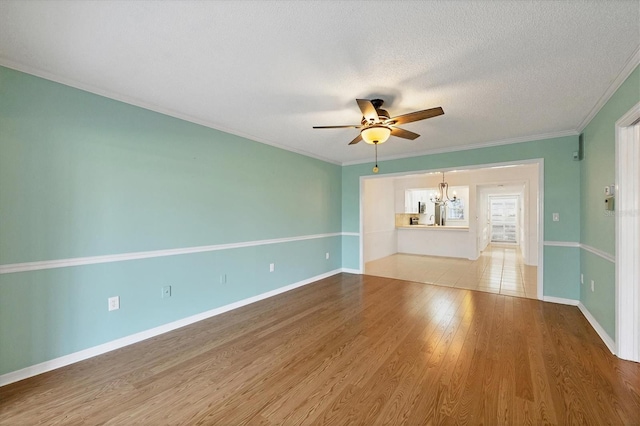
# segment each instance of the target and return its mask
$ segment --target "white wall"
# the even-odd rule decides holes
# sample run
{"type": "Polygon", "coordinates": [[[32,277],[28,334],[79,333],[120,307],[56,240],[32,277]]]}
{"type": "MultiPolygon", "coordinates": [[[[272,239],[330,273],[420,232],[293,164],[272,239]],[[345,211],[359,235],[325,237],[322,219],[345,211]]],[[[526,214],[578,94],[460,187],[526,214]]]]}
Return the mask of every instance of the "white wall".
{"type": "Polygon", "coordinates": [[[395,191],[393,179],[380,178],[363,180],[363,237],[364,239],[363,250],[364,263],[397,253],[397,232],[395,226],[395,208],[394,203],[395,191]]]}
{"type": "Polygon", "coordinates": [[[490,219],[488,215],[488,191],[481,187],[477,187],[477,201],[476,205],[477,229],[477,248],[479,252],[485,250],[489,243],[491,238],[490,219]]]}
{"type": "Polygon", "coordinates": [[[519,232],[519,243],[524,260],[525,264],[526,264],[529,258],[529,253],[530,251],[528,242],[529,238],[528,232],[526,232],[528,228],[527,222],[525,220],[525,212],[528,217],[528,212],[525,207],[528,199],[526,191],[527,187],[523,187],[521,194],[519,198],[518,210],[519,232]]]}

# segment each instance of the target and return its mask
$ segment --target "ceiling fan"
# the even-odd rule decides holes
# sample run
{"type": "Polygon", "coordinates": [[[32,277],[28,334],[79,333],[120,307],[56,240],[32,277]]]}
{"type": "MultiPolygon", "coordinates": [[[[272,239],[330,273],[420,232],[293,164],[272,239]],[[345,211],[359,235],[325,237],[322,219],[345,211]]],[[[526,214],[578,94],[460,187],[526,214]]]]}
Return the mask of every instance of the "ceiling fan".
{"type": "Polygon", "coordinates": [[[388,112],[381,108],[384,102],[380,99],[366,100],[368,99],[356,99],[359,107],[363,115],[360,125],[317,126],[312,127],[316,129],[341,128],[355,128],[362,129],[359,135],[348,144],[351,145],[356,144],[362,140],[371,144],[383,143],[387,140],[389,136],[396,136],[401,138],[413,140],[421,135],[400,128],[395,126],[399,125],[422,120],[445,114],[443,108],[439,107],[414,112],[394,117],[390,117],[388,112]]]}
{"type": "Polygon", "coordinates": [[[314,126],[313,129],[348,128],[352,128],[361,129],[359,135],[350,142],[349,145],[358,144],[362,139],[367,143],[372,144],[376,146],[376,165],[373,170],[375,174],[378,172],[377,161],[377,145],[385,142],[390,136],[394,136],[406,139],[414,140],[421,135],[398,127],[396,126],[435,117],[444,114],[443,108],[438,107],[400,115],[392,118],[387,111],[381,108],[384,102],[382,99],[356,99],[358,105],[363,115],[360,125],[314,126]]]}

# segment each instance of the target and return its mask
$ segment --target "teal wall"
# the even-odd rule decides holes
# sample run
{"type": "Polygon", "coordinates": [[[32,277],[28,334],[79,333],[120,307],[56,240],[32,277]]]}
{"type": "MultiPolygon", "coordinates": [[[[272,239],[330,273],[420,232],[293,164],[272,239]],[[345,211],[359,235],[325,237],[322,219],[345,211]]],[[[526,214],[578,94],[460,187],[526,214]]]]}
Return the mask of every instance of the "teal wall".
{"type": "Polygon", "coordinates": [[[584,277],[584,284],[581,285],[580,300],[607,333],[613,342],[615,339],[615,263],[594,254],[583,249],[580,249],[580,259],[581,271],[584,277]],[[594,291],[592,292],[590,288],[590,281],[594,280],[594,291]]]}
{"type": "MultiPolygon", "coordinates": [[[[544,241],[578,242],[580,238],[580,163],[573,160],[573,152],[578,149],[578,136],[565,137],[431,155],[389,161],[379,162],[380,174],[428,170],[544,158],[544,241]],[[561,219],[558,223],[551,220],[553,212],[559,213],[561,219]]],[[[580,294],[579,283],[579,257],[577,248],[544,247],[545,278],[544,295],[578,300],[580,294]]],[[[371,163],[343,167],[342,194],[342,231],[347,232],[359,232],[359,180],[361,176],[372,175],[371,163]]],[[[344,236],[343,241],[343,267],[359,269],[359,260],[358,237],[344,236]]]]}
{"type": "MultiPolygon", "coordinates": [[[[338,232],[359,232],[359,178],[371,174],[371,164],[340,167],[0,67],[0,265],[27,262],[232,243],[338,232]]],[[[210,252],[0,275],[0,375],[110,341],[291,284],[339,268],[359,269],[359,236],[330,237],[210,252]],[[108,312],[106,299],[115,295],[121,296],[121,310],[108,312]],[[159,292],[164,285],[172,285],[172,298],[161,299],[159,292]],[[276,272],[268,273],[268,263],[276,263],[276,272]],[[220,274],[227,274],[227,283],[220,284],[220,274]]],[[[585,129],[585,160],[574,162],[571,154],[578,149],[578,136],[551,139],[380,162],[381,174],[425,170],[544,158],[544,241],[580,242],[614,254],[613,218],[602,214],[602,188],[614,180],[614,122],[640,99],[640,78],[638,68],[585,129]],[[560,212],[561,222],[552,222],[551,213],[560,212]]],[[[545,296],[580,299],[610,335],[614,336],[614,264],[578,248],[545,246],[545,296]],[[596,292],[585,291],[591,278],[596,281],[596,292]],[[585,273],[585,286],[579,287],[579,273],[585,273]]]]}
{"type": "Polygon", "coordinates": [[[580,175],[581,179],[581,210],[582,214],[581,229],[581,242],[610,254],[615,255],[615,215],[607,214],[604,209],[604,187],[615,183],[615,123],[640,100],[640,67],[633,72],[585,128],[583,132],[584,146],[584,157],[581,163],[580,175]]]}
{"type": "MultiPolygon", "coordinates": [[[[640,101],[640,68],[636,68],[621,86],[600,110],[583,131],[584,145],[584,158],[581,162],[581,243],[595,248],[611,255],[615,256],[615,216],[604,210],[604,187],[615,183],[615,123],[636,104],[640,101]]],[[[581,254],[581,261],[584,284],[581,288],[580,300],[600,323],[611,338],[615,338],[615,264],[582,249],[581,254]],[[590,291],[590,280],[595,282],[595,292],[590,291]]]]}
{"type": "MultiPolygon", "coordinates": [[[[17,263],[231,243],[341,232],[341,167],[95,95],[12,70],[0,67],[0,265],[17,263]]],[[[341,236],[211,252],[0,275],[0,375],[282,287],[341,267],[341,236]],[[120,295],[121,310],[107,312],[107,297],[120,295]],[[161,286],[172,285],[172,298],[161,299],[161,286]],[[220,284],[220,274],[227,274],[227,284],[220,284]],[[274,273],[268,271],[271,262],[277,265],[274,273]]]]}

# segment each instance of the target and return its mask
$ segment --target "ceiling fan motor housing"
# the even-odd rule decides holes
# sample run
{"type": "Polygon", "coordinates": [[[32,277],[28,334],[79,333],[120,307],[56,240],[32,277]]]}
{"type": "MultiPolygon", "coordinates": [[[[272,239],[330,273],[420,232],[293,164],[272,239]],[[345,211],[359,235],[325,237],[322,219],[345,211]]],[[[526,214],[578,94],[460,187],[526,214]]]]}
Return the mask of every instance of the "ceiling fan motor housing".
{"type": "Polygon", "coordinates": [[[413,140],[419,137],[419,134],[397,127],[400,125],[430,118],[445,114],[443,109],[439,107],[408,113],[393,117],[381,106],[385,103],[382,99],[356,99],[357,104],[363,115],[359,125],[319,126],[314,126],[314,128],[353,128],[360,129],[360,134],[353,139],[348,145],[352,145],[356,144],[363,140],[367,143],[376,145],[385,142],[392,135],[399,138],[413,140]]]}
{"type": "MultiPolygon", "coordinates": [[[[380,107],[385,103],[382,99],[372,99],[371,102],[375,109],[379,117],[381,122],[383,122],[390,119],[390,117],[389,113],[385,110],[380,107]]],[[[363,125],[366,121],[366,120],[363,116],[363,125]]]]}

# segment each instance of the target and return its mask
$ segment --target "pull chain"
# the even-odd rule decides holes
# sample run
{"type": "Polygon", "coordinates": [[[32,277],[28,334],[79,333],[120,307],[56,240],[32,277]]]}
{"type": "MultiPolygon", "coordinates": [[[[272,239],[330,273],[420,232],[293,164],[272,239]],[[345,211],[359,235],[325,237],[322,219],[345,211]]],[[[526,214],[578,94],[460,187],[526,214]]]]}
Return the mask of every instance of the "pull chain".
{"type": "Polygon", "coordinates": [[[373,169],[373,173],[378,173],[379,170],[377,162],[377,147],[378,143],[375,141],[374,140],[375,152],[375,165],[373,169]]]}

